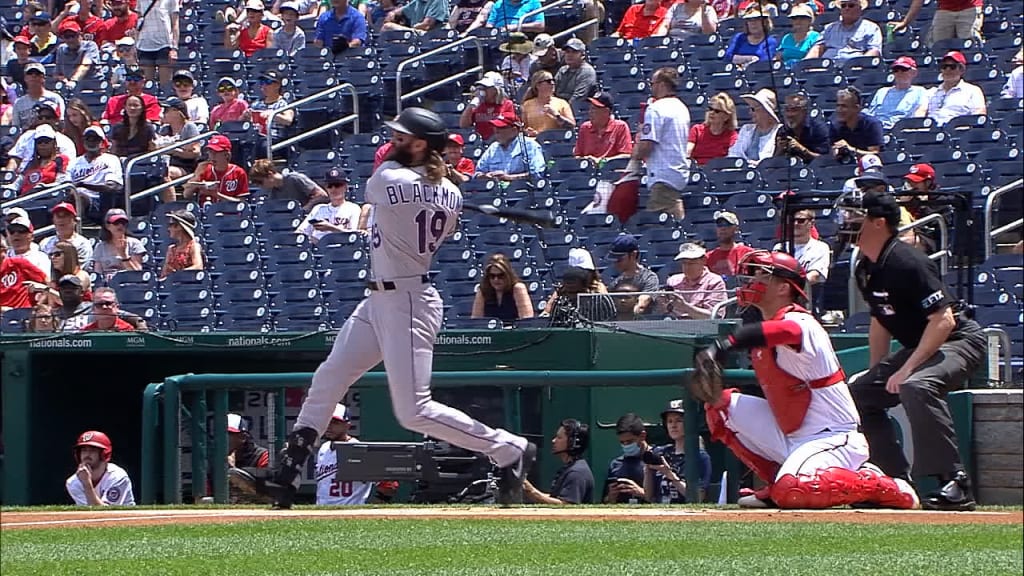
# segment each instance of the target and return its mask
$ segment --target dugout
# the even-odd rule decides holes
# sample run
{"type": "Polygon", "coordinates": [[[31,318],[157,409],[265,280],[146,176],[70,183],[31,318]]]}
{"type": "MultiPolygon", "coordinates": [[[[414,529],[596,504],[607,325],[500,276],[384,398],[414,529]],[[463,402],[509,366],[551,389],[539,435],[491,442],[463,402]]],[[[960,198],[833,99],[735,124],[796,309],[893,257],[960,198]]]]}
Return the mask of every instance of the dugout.
{"type": "MultiPolygon", "coordinates": [[[[115,461],[127,469],[141,495],[142,397],[147,385],[183,373],[253,373],[312,372],[333,343],[334,333],[287,335],[212,333],[181,334],[129,333],[7,336],[0,343],[0,390],[4,455],[2,463],[2,503],[8,505],[68,504],[63,482],[74,470],[71,447],[77,434],[88,429],[102,429],[112,437],[115,461]]],[[[695,347],[703,346],[717,334],[709,333],[708,323],[689,329],[685,321],[678,321],[676,334],[651,336],[597,328],[585,330],[559,329],[485,330],[444,332],[437,338],[435,371],[554,370],[641,370],[688,368],[695,347]]],[[[525,389],[516,396],[522,432],[540,445],[539,486],[547,486],[557,465],[546,449],[551,436],[562,418],[573,417],[591,423],[593,433],[589,457],[598,486],[603,485],[606,463],[619,452],[614,432],[597,425],[615,421],[623,412],[632,411],[654,423],[667,401],[681,395],[679,386],[634,387],[625,382],[620,386],[525,389]]],[[[361,394],[361,440],[415,440],[394,421],[385,387],[370,387],[361,394]]],[[[506,410],[501,390],[482,381],[469,387],[439,389],[436,396],[493,425],[505,424],[495,418],[506,410]]],[[[837,350],[865,345],[865,335],[835,335],[837,350]]],[[[714,330],[731,330],[725,324],[715,326],[714,330]]]]}

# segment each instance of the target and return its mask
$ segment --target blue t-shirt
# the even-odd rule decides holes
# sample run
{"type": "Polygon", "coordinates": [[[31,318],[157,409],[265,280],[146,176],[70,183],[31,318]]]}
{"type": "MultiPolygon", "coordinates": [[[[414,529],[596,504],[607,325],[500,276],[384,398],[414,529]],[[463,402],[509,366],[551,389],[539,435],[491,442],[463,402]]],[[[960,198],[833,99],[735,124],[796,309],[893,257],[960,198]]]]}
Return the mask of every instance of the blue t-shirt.
{"type": "MultiPolygon", "coordinates": [[[[675,485],[664,477],[660,472],[655,472],[655,488],[654,503],[669,504],[681,504],[687,502],[686,494],[680,494],[675,485]]],[[[664,457],[669,466],[678,478],[685,480],[685,454],[675,452],[674,443],[656,447],[653,451],[656,455],[664,457]]],[[[700,487],[706,494],[709,489],[711,474],[711,462],[709,454],[703,450],[699,450],[700,487]]]]}
{"type": "Polygon", "coordinates": [[[325,47],[331,47],[335,37],[343,36],[349,40],[359,39],[363,43],[367,43],[367,25],[365,17],[353,6],[348,5],[346,13],[340,18],[336,17],[336,12],[332,9],[320,15],[316,24],[315,39],[321,41],[325,47]]]}
{"type": "Polygon", "coordinates": [[[884,143],[882,123],[877,119],[861,112],[855,126],[852,130],[844,124],[839,124],[837,119],[834,118],[829,127],[831,144],[843,139],[851,146],[860,150],[864,150],[876,145],[880,151],[884,143]]]}
{"type": "Polygon", "coordinates": [[[811,30],[807,34],[802,42],[797,43],[791,33],[788,33],[782,37],[779,46],[779,50],[783,63],[787,68],[791,67],[797,62],[805,58],[810,49],[819,41],[821,35],[817,31],[811,30]]]}
{"type": "MultiPolygon", "coordinates": [[[[501,27],[514,26],[518,25],[519,18],[525,14],[541,8],[541,4],[539,0],[523,0],[520,2],[513,2],[506,0],[497,0],[493,5],[489,14],[486,25],[489,27],[501,27]]],[[[524,19],[524,23],[545,22],[544,13],[539,13],[524,19]]]]}
{"type": "MultiPolygon", "coordinates": [[[[602,496],[602,500],[608,493],[611,486],[617,478],[626,478],[634,481],[637,485],[642,487],[644,478],[645,466],[640,455],[628,457],[620,455],[610,462],[602,496]]],[[[620,493],[617,503],[629,503],[631,496],[620,493]]],[[[644,502],[643,498],[637,498],[638,502],[644,502]]]]}
{"type": "Polygon", "coordinates": [[[876,92],[870,104],[865,111],[865,113],[877,118],[885,129],[890,129],[900,120],[909,117],[927,101],[927,90],[921,86],[911,86],[906,89],[900,90],[893,87],[883,87],[876,92]]]}
{"type": "Polygon", "coordinates": [[[772,36],[768,36],[766,40],[753,45],[748,41],[746,33],[738,33],[733,36],[725,53],[724,60],[728,62],[732,60],[733,56],[738,55],[757,56],[760,61],[771,60],[777,52],[778,42],[776,38],[772,36]]]}

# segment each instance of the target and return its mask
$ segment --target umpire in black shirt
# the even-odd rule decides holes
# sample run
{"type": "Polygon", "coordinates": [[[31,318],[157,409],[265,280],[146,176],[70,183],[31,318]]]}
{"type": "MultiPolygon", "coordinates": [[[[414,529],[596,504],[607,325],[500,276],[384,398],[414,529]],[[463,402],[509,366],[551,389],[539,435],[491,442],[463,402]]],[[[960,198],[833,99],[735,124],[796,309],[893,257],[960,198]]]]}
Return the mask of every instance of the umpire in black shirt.
{"type": "Polygon", "coordinates": [[[910,422],[915,453],[914,474],[938,477],[940,489],[922,498],[922,508],[937,510],[974,510],[975,504],[971,495],[970,481],[961,461],[946,394],[961,388],[984,359],[986,340],[978,323],[959,314],[945,287],[937,267],[923,252],[899,240],[896,234],[901,212],[894,196],[887,192],[854,193],[841,197],[837,204],[841,232],[858,245],[863,257],[855,269],[857,285],[870,310],[869,344],[871,369],[851,384],[851,392],[862,417],[863,431],[869,443],[872,461],[890,476],[909,479],[910,469],[886,410],[902,403],[910,422]],[[903,347],[889,354],[892,337],[903,347]]]}

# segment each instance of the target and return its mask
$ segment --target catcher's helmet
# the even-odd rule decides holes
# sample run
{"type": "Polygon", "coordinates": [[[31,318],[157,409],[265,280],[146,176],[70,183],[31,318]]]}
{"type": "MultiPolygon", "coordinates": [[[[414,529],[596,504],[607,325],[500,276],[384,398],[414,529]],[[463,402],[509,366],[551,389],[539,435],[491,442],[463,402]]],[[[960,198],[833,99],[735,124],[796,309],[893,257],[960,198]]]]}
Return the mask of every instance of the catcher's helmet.
{"type": "Polygon", "coordinates": [[[79,449],[86,446],[98,448],[102,450],[102,460],[109,461],[112,455],[112,443],[105,433],[98,431],[85,431],[78,438],[74,448],[75,459],[77,463],[79,449]]]}
{"type": "Polygon", "coordinates": [[[806,300],[807,296],[805,291],[806,275],[802,267],[794,257],[784,252],[774,251],[759,250],[746,254],[738,263],[738,270],[742,284],[737,290],[737,300],[740,306],[747,306],[759,303],[766,291],[766,285],[762,282],[756,280],[755,275],[758,270],[764,271],[773,276],[785,279],[793,288],[799,299],[806,300]]]}
{"type": "Polygon", "coordinates": [[[446,145],[448,133],[445,123],[439,115],[427,109],[418,107],[411,107],[403,110],[395,121],[386,121],[385,124],[394,131],[415,136],[426,141],[432,151],[442,152],[446,145]]]}

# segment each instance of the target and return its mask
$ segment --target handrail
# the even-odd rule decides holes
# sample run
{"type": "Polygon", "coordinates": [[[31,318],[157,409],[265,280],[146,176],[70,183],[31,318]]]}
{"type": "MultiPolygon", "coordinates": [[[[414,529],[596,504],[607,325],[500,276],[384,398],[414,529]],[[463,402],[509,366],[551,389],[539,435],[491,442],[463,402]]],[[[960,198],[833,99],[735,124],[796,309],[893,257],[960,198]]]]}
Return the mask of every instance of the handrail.
{"type": "Polygon", "coordinates": [[[420,54],[409,57],[398,64],[395,71],[396,89],[396,114],[402,111],[402,103],[405,99],[413,97],[459,78],[484,71],[484,55],[483,44],[477,36],[468,36],[420,54]],[[407,94],[403,96],[402,89],[402,73],[405,68],[414,63],[432,56],[452,49],[468,42],[475,42],[477,51],[478,64],[470,69],[456,73],[407,94]]]}
{"type": "MultiPolygon", "coordinates": [[[[1024,179],[1018,179],[991,192],[987,195],[984,208],[984,255],[987,260],[993,253],[992,241],[995,236],[997,231],[992,231],[993,219],[993,209],[997,198],[1008,192],[1024,186],[1024,179]]],[[[998,230],[998,234],[1011,230],[1020,225],[1020,220],[1011,224],[1013,225],[1008,228],[1005,226],[998,230]]]]}
{"type": "MultiPolygon", "coordinates": [[[[948,229],[945,219],[942,214],[934,213],[914,221],[897,229],[897,235],[908,230],[919,227],[934,221],[938,223],[939,231],[939,245],[942,249],[927,256],[932,260],[940,259],[940,271],[944,276],[948,271],[948,262],[950,250],[948,248],[948,229]]],[[[856,310],[857,297],[859,293],[856,283],[856,265],[860,255],[860,247],[855,245],[851,251],[848,287],[848,311],[851,316],[856,310]]]]}
{"type": "Polygon", "coordinates": [[[720,310],[731,304],[738,302],[738,298],[736,296],[732,296],[723,301],[718,303],[713,306],[710,310],[709,319],[719,319],[718,312],[719,314],[720,310]]]}
{"type": "Polygon", "coordinates": [[[315,135],[338,124],[353,121],[355,133],[359,133],[359,101],[355,85],[346,82],[335,86],[328,87],[321,91],[276,109],[270,111],[266,123],[266,140],[267,158],[272,158],[273,151],[289,145],[297,138],[315,135]],[[272,142],[272,129],[273,121],[278,114],[333,94],[344,89],[349,89],[353,99],[353,114],[334,121],[328,125],[303,133],[288,139],[284,142],[274,146],[272,142]]]}
{"type": "Polygon", "coordinates": [[[600,23],[600,20],[596,18],[591,19],[569,28],[563,31],[551,35],[553,40],[557,40],[560,38],[568,36],[574,36],[574,32],[596,24],[600,23]]]}
{"type": "MultiPolygon", "coordinates": [[[[1001,380],[998,371],[998,360],[995,364],[997,381],[1004,385],[1012,383],[1012,354],[1011,341],[1007,332],[1000,328],[987,327],[982,330],[986,337],[986,341],[987,347],[991,342],[991,336],[997,337],[1003,358],[1003,374],[1001,380]]],[[[992,374],[992,357],[989,353],[989,382],[993,381],[992,374]]]]}
{"type": "Polygon", "coordinates": [[[44,188],[38,191],[29,194],[3,203],[3,209],[8,209],[39,198],[49,197],[57,192],[67,189],[72,189],[77,188],[73,182],[65,182],[55,186],[44,188]]]}
{"type": "Polygon", "coordinates": [[[557,0],[554,2],[543,5],[539,8],[524,14],[518,19],[516,29],[517,31],[521,31],[526,18],[548,11],[550,9],[574,2],[576,0],[557,0]]]}
{"type": "Polygon", "coordinates": [[[125,207],[126,215],[130,218],[132,217],[131,206],[131,180],[130,176],[132,168],[140,162],[152,158],[165,154],[172,150],[180,148],[191,143],[207,139],[218,132],[211,130],[193,137],[173,143],[153,151],[148,152],[130,159],[126,162],[123,170],[125,182],[124,188],[125,196],[125,207]]]}
{"type": "Polygon", "coordinates": [[[150,187],[140,192],[134,194],[130,197],[130,201],[138,200],[155,194],[160,191],[169,187],[175,187],[189,181],[193,177],[193,173],[190,172],[176,179],[158,184],[150,187]]]}

